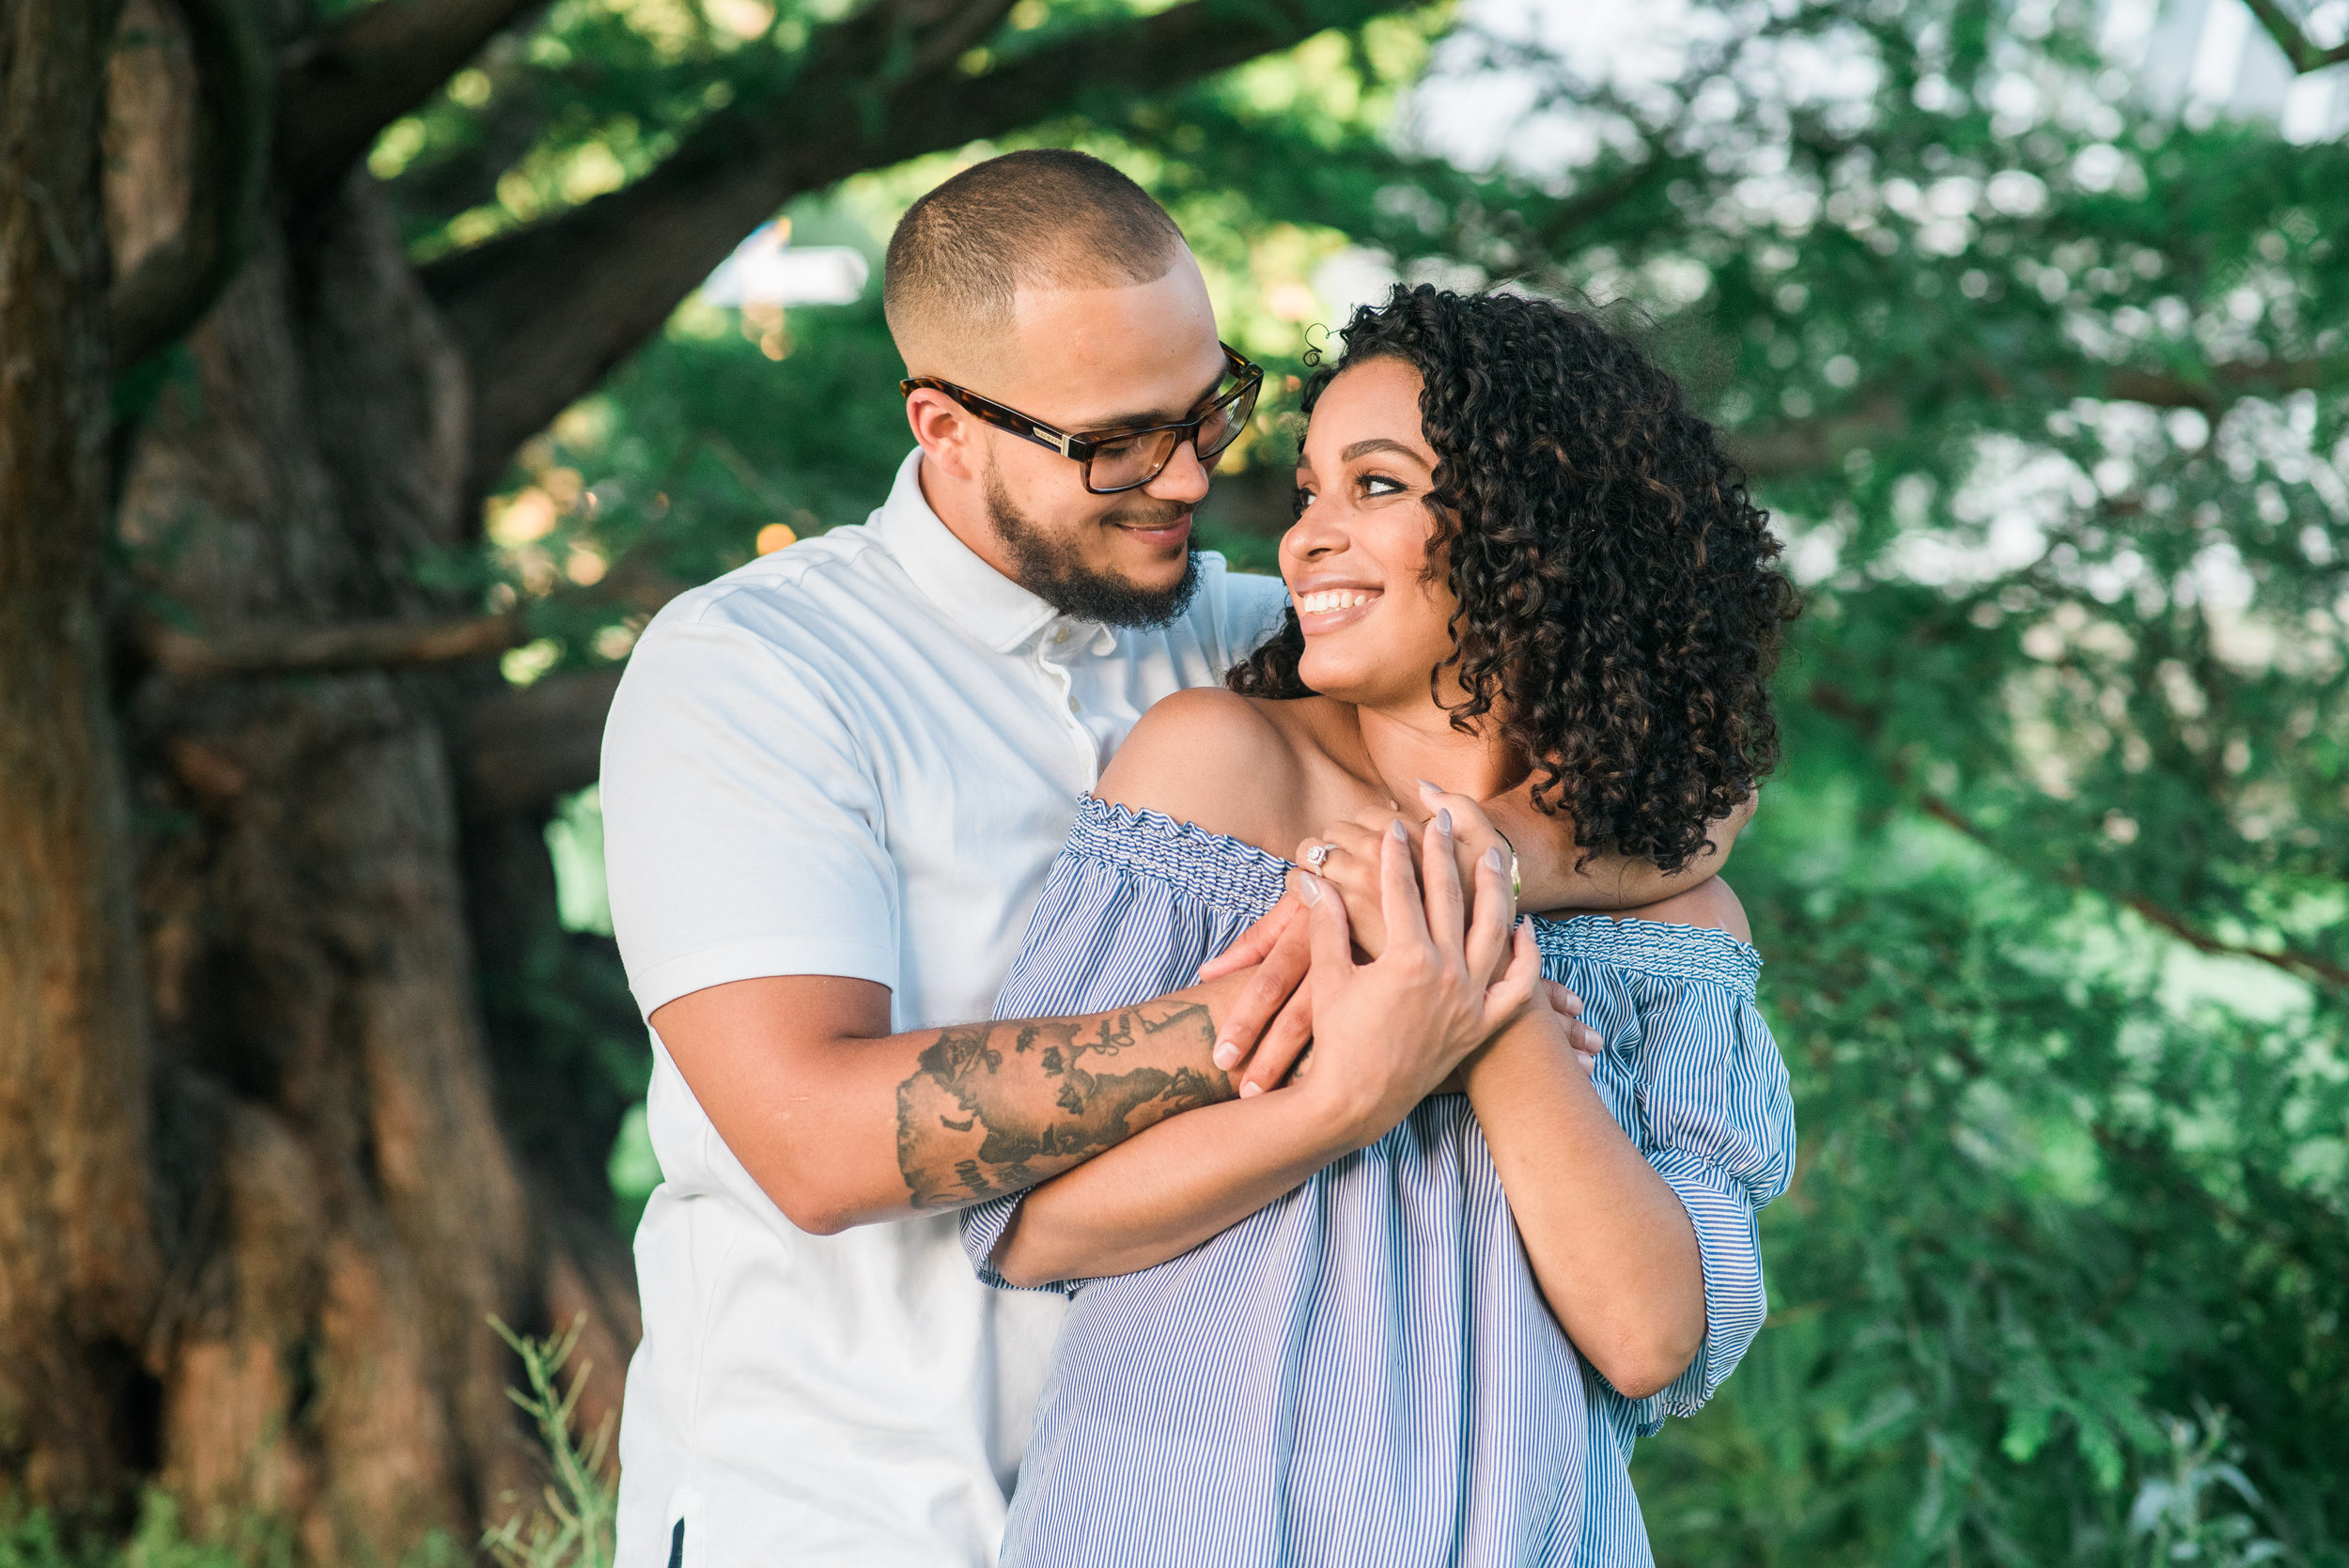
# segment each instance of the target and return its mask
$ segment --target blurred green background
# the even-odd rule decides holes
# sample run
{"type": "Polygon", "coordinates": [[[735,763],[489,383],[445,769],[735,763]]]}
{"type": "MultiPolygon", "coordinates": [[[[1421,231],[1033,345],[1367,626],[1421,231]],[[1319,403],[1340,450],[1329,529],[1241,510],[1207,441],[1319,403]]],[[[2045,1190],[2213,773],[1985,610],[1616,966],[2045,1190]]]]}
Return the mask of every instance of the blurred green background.
{"type": "MultiPolygon", "coordinates": [[[[1764,1217],[1773,1317],[1715,1405],[1641,1448],[1635,1468],[1659,1559],[1669,1563],[2349,1563],[2349,66],[2295,76],[2241,4],[1778,3],[1595,15],[1568,6],[1437,8],[1325,36],[1162,101],[1093,102],[1012,139],[858,177],[794,207],[607,384],[529,446],[490,505],[486,552],[448,564],[496,607],[528,605],[536,640],[506,659],[510,681],[618,662],[661,599],[794,537],[863,519],[908,444],[878,302],[879,248],[906,202],[962,163],[1017,145],[1075,145],[1112,159],[1168,204],[1207,269],[1226,337],[1273,368],[1266,406],[1205,513],[1206,542],[1265,570],[1283,520],[1297,377],[1347,309],[1395,278],[1543,290],[1623,312],[1733,434],[1809,602],[1778,681],[1788,754],[1733,866],[1766,960],[1765,1002],[1794,1076],[1803,1141],[1797,1182],[1764,1217]]],[[[786,45],[801,8],[744,0],[565,0],[381,139],[373,159],[428,256],[608,190],[646,164],[688,101],[786,45]]],[[[573,928],[608,931],[594,791],[570,799],[549,834],[573,928]]],[[[615,1223],[629,1225],[657,1176],[636,1112],[611,1157],[615,1223]]],[[[1003,48],[1050,39],[1113,0],[1020,0],[1003,48]]],[[[599,1038],[579,1059],[641,1094],[643,1043],[599,1038]]],[[[2285,8],[2320,43],[2349,16],[2285,8]]]]}

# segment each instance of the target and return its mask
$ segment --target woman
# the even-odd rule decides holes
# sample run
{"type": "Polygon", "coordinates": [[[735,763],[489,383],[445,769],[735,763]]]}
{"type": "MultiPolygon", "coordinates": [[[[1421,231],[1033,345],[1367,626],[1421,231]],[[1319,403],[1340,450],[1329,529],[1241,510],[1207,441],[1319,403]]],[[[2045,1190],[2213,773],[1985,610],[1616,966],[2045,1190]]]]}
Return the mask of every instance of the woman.
{"type": "Polygon", "coordinates": [[[1525,782],[1579,836],[1678,868],[1775,760],[1775,732],[1762,684],[1792,600],[1763,518],[1670,379],[1592,318],[1544,302],[1416,288],[1354,318],[1341,365],[1316,374],[1283,568],[1295,605],[1286,631],[1216,692],[1184,693],[1146,714],[1081,812],[998,1009],[1031,1017],[1118,1005],[1179,985],[1295,884],[1316,924],[1315,1061],[1291,1086],[1175,1117],[1028,1194],[970,1210],[965,1243],[990,1283],[1062,1289],[1073,1297],[1029,1447],[1005,1543],[1005,1563],[1627,1563],[1649,1560],[1625,1467],[1634,1437],[1703,1403],[1744,1350],[1763,1313],[1753,1213],[1785,1186],[1794,1141],[1783,1068],[1751,1001],[1757,957],[1719,882],[1672,903],[1717,927],[1589,918],[1519,927],[1511,959],[1505,860],[1470,803],[1525,782]],[[1379,963],[1465,962],[1476,975],[1544,973],[1579,994],[1607,1048],[1587,1078],[1541,998],[1466,1061],[1375,1062],[1348,1054],[1347,930],[1379,963]],[[1423,800],[1424,912],[1392,801],[1423,800]],[[1333,820],[1359,825],[1309,839],[1299,872],[1277,853],[1333,820]]]}

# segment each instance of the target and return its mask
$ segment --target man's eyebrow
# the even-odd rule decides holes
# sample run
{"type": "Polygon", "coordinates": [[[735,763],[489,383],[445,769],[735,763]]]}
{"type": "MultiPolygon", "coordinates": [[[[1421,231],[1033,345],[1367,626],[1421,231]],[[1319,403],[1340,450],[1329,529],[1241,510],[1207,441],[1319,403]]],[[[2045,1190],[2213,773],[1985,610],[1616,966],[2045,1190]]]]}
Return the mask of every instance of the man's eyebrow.
{"type": "Polygon", "coordinates": [[[1408,458],[1425,467],[1425,460],[1416,451],[1403,443],[1389,438],[1371,438],[1349,444],[1341,451],[1340,458],[1342,461],[1350,461],[1375,452],[1392,452],[1408,458]]]}
{"type": "Polygon", "coordinates": [[[1228,370],[1219,371],[1214,380],[1181,412],[1170,413],[1160,411],[1122,413],[1087,425],[1084,428],[1092,430],[1116,430],[1178,423],[1213,396],[1229,374],[1228,370]]]}

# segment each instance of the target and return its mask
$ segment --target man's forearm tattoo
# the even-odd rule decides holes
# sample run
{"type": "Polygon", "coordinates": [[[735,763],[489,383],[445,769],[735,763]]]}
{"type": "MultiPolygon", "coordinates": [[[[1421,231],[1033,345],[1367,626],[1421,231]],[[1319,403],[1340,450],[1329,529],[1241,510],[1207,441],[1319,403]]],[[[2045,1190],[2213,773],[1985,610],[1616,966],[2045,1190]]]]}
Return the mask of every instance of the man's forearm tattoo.
{"type": "Polygon", "coordinates": [[[1233,1090],[1223,1074],[1207,1066],[1214,1028],[1207,1007],[1162,1000],[1090,1020],[1000,1021],[948,1028],[921,1054],[917,1070],[897,1091],[897,1148],[899,1166],[916,1208],[950,1208],[1025,1188],[1066,1170],[1173,1114],[1231,1097],[1233,1090]]]}

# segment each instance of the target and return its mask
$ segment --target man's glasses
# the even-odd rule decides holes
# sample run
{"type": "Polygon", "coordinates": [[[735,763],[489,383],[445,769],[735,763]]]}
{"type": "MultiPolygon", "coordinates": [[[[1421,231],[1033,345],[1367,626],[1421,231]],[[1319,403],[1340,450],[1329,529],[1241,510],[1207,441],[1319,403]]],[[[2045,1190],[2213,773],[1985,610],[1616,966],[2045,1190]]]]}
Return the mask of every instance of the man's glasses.
{"type": "Polygon", "coordinates": [[[1226,382],[1236,382],[1190,419],[1168,425],[1070,434],[939,378],[912,378],[900,382],[901,393],[909,396],[919,388],[936,390],[955,399],[976,418],[1081,463],[1086,490],[1096,494],[1113,494],[1145,486],[1161,474],[1182,443],[1192,442],[1201,464],[1209,465],[1246,427],[1261,389],[1264,370],[1225,345],[1221,345],[1226,357],[1226,382]]]}

